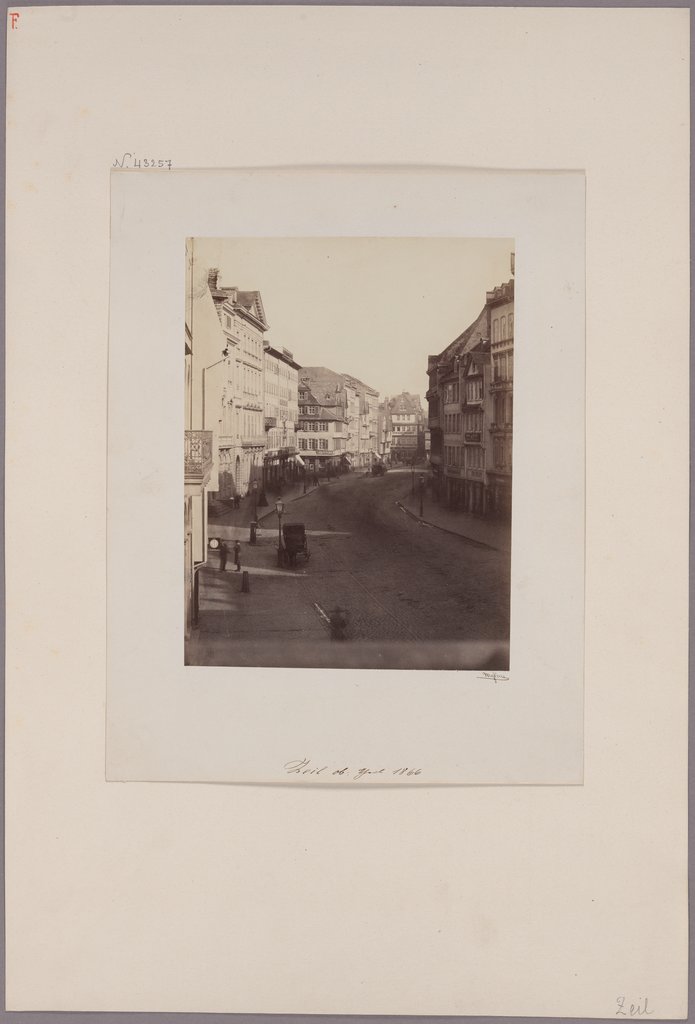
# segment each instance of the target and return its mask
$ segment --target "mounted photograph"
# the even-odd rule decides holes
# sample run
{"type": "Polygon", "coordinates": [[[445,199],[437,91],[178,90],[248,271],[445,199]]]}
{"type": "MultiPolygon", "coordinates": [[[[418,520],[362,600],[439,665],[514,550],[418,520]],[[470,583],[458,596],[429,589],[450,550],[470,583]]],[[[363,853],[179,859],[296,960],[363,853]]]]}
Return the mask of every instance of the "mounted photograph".
{"type": "Polygon", "coordinates": [[[184,405],[184,549],[183,568],[185,664],[199,666],[476,670],[494,678],[509,671],[513,435],[515,258],[513,238],[189,238],[186,242],[184,405]]]}

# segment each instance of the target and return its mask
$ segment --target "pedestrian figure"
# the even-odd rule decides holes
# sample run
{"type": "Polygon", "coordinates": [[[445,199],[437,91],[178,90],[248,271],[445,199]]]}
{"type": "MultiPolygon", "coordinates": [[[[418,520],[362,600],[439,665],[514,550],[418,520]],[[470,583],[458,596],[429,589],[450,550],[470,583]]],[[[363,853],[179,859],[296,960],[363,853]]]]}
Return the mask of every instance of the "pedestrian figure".
{"type": "Polygon", "coordinates": [[[225,571],[228,553],[228,548],[225,542],[222,540],[219,545],[220,557],[220,565],[219,567],[221,571],[225,571]]]}
{"type": "Polygon", "coordinates": [[[236,571],[239,572],[241,571],[241,546],[239,541],[237,540],[234,545],[234,555],[236,566],[236,571]]]}
{"type": "Polygon", "coordinates": [[[240,496],[239,494],[235,494],[234,499],[234,508],[239,510],[240,506],[240,496]]]}

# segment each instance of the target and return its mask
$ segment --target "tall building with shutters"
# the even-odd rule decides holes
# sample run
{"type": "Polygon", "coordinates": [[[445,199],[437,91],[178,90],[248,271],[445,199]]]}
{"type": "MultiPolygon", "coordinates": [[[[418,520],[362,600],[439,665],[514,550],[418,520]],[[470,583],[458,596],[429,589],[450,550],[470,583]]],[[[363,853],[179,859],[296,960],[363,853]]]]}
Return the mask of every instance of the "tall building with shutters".
{"type": "Polygon", "coordinates": [[[208,274],[209,288],[225,338],[225,361],[218,367],[211,367],[208,373],[214,376],[214,386],[217,392],[218,416],[216,441],[219,453],[219,488],[216,496],[223,499],[246,495],[254,484],[260,487],[262,482],[266,441],[264,404],[265,336],[268,326],[259,290],[244,291],[235,286],[222,286],[219,282],[219,270],[212,268],[208,274]]]}
{"type": "Polygon", "coordinates": [[[419,395],[415,395],[408,392],[403,392],[388,400],[388,410],[390,421],[391,439],[390,454],[391,462],[410,464],[420,461],[425,455],[425,419],[419,395]]]}
{"type": "Polygon", "coordinates": [[[299,424],[298,377],[300,368],[294,360],[292,352],[285,348],[279,349],[269,346],[265,348],[264,403],[266,442],[264,457],[264,487],[276,492],[286,483],[298,478],[300,465],[298,461],[297,434],[299,424]]]}
{"type": "Polygon", "coordinates": [[[428,427],[430,434],[430,460],[434,493],[445,505],[465,512],[508,519],[511,514],[512,477],[514,316],[514,279],[486,292],[485,304],[476,319],[441,352],[428,358],[428,427]]]}

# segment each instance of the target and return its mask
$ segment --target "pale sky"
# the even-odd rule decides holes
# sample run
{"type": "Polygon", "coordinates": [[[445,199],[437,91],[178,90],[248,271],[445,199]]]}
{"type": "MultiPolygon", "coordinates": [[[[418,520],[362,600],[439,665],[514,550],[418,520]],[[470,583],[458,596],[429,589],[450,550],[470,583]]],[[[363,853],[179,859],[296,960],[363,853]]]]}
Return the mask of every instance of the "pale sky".
{"type": "Polygon", "coordinates": [[[424,397],[427,387],[427,356],[441,351],[475,319],[485,303],[485,292],[511,278],[510,257],[514,245],[510,239],[388,238],[313,238],[309,239],[196,239],[194,252],[199,274],[203,267],[220,267],[219,284],[260,291],[269,327],[266,337],[275,348],[289,348],[300,365],[322,365],[339,372],[349,373],[377,389],[382,397],[408,391],[424,397]]]}

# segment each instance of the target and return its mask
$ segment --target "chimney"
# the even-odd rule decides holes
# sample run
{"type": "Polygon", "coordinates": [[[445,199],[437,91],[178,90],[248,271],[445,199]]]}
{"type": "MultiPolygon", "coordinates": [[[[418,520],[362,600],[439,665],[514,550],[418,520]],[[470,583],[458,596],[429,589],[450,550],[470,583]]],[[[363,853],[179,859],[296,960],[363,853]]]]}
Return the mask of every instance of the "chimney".
{"type": "Polygon", "coordinates": [[[211,291],[216,291],[218,286],[219,268],[210,268],[208,271],[208,286],[211,291]]]}

